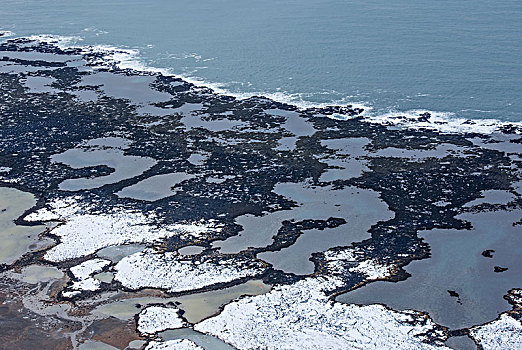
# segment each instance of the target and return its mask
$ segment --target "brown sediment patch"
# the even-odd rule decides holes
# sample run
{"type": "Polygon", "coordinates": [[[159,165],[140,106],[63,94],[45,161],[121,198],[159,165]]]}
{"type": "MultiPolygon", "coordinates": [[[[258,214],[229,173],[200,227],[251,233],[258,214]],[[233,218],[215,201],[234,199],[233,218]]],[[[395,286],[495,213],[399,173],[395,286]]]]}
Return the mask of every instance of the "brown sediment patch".
{"type": "Polygon", "coordinates": [[[9,293],[5,288],[0,288],[0,349],[10,350],[23,349],[50,349],[63,350],[72,348],[72,344],[68,333],[76,331],[80,328],[79,323],[62,321],[56,318],[49,318],[38,315],[25,308],[21,302],[11,298],[9,293]]]}
{"type": "Polygon", "coordinates": [[[123,350],[132,341],[141,339],[136,332],[134,321],[123,321],[112,317],[106,319],[95,321],[85,329],[85,330],[82,334],[83,337],[87,338],[92,335],[91,340],[99,341],[123,350]]]}

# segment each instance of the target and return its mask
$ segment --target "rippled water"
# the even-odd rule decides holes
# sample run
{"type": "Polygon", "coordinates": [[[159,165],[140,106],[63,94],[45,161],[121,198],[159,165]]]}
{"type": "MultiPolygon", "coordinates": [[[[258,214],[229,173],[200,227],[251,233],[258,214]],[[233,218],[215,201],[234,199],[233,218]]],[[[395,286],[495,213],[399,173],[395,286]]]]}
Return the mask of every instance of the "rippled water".
{"type": "Polygon", "coordinates": [[[198,1],[90,0],[79,2],[60,0],[3,0],[0,9],[0,28],[24,35],[47,33],[81,37],[81,44],[98,44],[137,48],[143,61],[150,65],[171,69],[174,73],[217,84],[237,94],[261,93],[296,102],[330,103],[335,102],[360,102],[374,107],[373,113],[382,113],[391,109],[402,111],[422,109],[453,113],[465,118],[492,118],[514,121],[521,121],[522,49],[522,2],[515,0],[414,1],[410,0],[386,1],[300,0],[248,2],[236,0],[198,1]]]}

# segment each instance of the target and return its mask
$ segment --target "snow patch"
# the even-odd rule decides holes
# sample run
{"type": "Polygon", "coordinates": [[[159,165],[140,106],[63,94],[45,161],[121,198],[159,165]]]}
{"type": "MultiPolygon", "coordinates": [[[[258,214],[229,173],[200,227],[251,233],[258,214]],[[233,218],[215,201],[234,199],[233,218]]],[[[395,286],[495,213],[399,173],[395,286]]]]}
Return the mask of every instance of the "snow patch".
{"type": "Polygon", "coordinates": [[[522,349],[522,325],[521,321],[517,320],[508,314],[504,313],[496,320],[481,326],[475,327],[470,330],[470,335],[482,346],[484,350],[495,349],[501,350],[502,349],[522,349]]]}
{"type": "Polygon", "coordinates": [[[143,310],[138,316],[137,328],[142,334],[151,335],[169,329],[181,328],[181,327],[185,326],[185,322],[180,318],[179,313],[180,310],[176,308],[169,308],[157,306],[151,306],[143,310]]]}
{"type": "Polygon", "coordinates": [[[320,278],[308,278],[292,285],[275,287],[269,294],[243,298],[226,306],[221,314],[196,324],[195,330],[216,336],[239,349],[250,349],[254,348],[267,349],[376,349],[390,348],[411,349],[428,349],[443,348],[444,333],[426,315],[413,311],[405,311],[399,312],[388,309],[382,305],[370,305],[366,306],[350,305],[330,301],[325,292],[341,282],[332,279],[320,278]],[[428,331],[439,339],[433,344],[426,343],[428,331]]]}
{"type": "Polygon", "coordinates": [[[86,213],[91,208],[82,208],[77,197],[73,197],[65,199],[58,200],[50,204],[48,208],[42,209],[25,217],[29,221],[38,221],[61,220],[66,221],[49,232],[60,238],[60,243],[45,253],[45,260],[56,262],[82,257],[93,253],[102,248],[110,246],[137,243],[154,243],[160,240],[174,236],[188,236],[192,238],[200,238],[211,232],[222,230],[214,221],[205,222],[183,223],[159,226],[154,223],[157,216],[153,213],[144,213],[122,208],[114,208],[110,213],[86,213]]]}
{"type": "Polygon", "coordinates": [[[176,252],[156,253],[149,249],[124,258],[114,267],[117,271],[115,278],[128,288],[133,289],[148,287],[165,289],[171,292],[180,292],[198,289],[217,284],[229,282],[246,277],[251,277],[261,274],[264,270],[262,263],[236,258],[227,258],[216,260],[194,261],[189,257],[179,256],[176,252]]]}
{"type": "Polygon", "coordinates": [[[70,291],[64,292],[61,294],[65,297],[71,297],[79,294],[83,291],[93,291],[98,290],[100,285],[100,281],[92,277],[94,274],[103,270],[103,268],[111,263],[109,260],[99,259],[92,259],[70,268],[70,271],[73,275],[75,280],[70,288],[69,286],[70,291]]]}
{"type": "Polygon", "coordinates": [[[392,266],[383,265],[379,263],[376,259],[370,259],[359,263],[357,266],[348,269],[348,271],[353,272],[357,272],[366,275],[368,280],[373,280],[382,279],[389,276],[392,272],[392,266]]]}
{"type": "Polygon", "coordinates": [[[328,272],[328,275],[339,276],[343,276],[350,273],[355,273],[364,274],[366,281],[381,279],[388,277],[394,272],[394,265],[385,265],[376,259],[368,259],[362,260],[361,253],[352,248],[345,248],[343,249],[336,249],[327,251],[323,253],[325,263],[325,267],[328,272]]]}

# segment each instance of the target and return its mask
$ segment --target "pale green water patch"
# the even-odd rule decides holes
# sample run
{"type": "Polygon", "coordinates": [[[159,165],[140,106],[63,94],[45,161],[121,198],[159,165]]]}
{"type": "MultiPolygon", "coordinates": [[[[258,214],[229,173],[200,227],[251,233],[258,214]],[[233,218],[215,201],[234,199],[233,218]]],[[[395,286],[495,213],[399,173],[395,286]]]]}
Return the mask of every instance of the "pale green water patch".
{"type": "Polygon", "coordinates": [[[80,345],[78,348],[80,350],[118,350],[118,349],[112,346],[102,342],[88,340],[80,345]]]}
{"type": "Polygon", "coordinates": [[[135,349],[141,349],[146,343],[146,341],[142,340],[133,340],[128,344],[128,348],[135,349]]]}
{"type": "Polygon", "coordinates": [[[205,248],[201,246],[188,246],[178,249],[178,253],[182,255],[196,255],[201,253],[205,248]]]}
{"type": "Polygon", "coordinates": [[[130,244],[126,245],[122,245],[110,246],[99,250],[96,254],[98,257],[108,259],[114,263],[118,262],[125,257],[142,251],[145,249],[145,245],[137,244],[130,244]]]}
{"type": "Polygon", "coordinates": [[[12,264],[24,254],[32,250],[41,248],[52,242],[45,240],[39,240],[39,234],[45,230],[46,226],[25,226],[17,225],[13,222],[18,218],[26,211],[36,204],[36,200],[32,194],[12,188],[0,187],[0,264],[12,264]]]}
{"type": "Polygon", "coordinates": [[[95,275],[94,274],[94,278],[104,283],[110,283],[112,282],[114,278],[114,274],[109,272],[103,272],[95,275]]]}
{"type": "Polygon", "coordinates": [[[184,339],[188,339],[207,350],[233,350],[236,349],[219,339],[219,338],[204,334],[196,331],[191,328],[179,328],[181,329],[169,330],[159,333],[159,336],[164,340],[184,339]]]}
{"type": "Polygon", "coordinates": [[[260,280],[251,280],[239,285],[223,289],[201,293],[169,298],[151,297],[143,297],[127,299],[99,306],[93,311],[96,313],[115,317],[122,320],[130,320],[146,306],[152,304],[159,304],[176,303],[178,308],[184,311],[184,316],[188,322],[195,323],[218,313],[220,308],[235,299],[245,295],[253,296],[267,293],[272,287],[265,284],[260,280]]]}
{"type": "Polygon", "coordinates": [[[37,265],[32,265],[27,267],[22,270],[22,275],[21,280],[26,283],[35,284],[39,282],[47,282],[61,278],[65,275],[62,271],[54,267],[37,265]]]}

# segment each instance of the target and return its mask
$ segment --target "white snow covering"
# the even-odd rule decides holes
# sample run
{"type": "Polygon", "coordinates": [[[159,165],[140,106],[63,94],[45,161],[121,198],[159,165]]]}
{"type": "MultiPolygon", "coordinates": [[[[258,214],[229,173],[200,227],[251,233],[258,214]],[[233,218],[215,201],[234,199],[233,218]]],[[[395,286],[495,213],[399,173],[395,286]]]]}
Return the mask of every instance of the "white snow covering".
{"type": "Polygon", "coordinates": [[[348,271],[361,273],[367,276],[367,279],[370,280],[382,279],[391,275],[392,267],[390,266],[380,264],[377,260],[371,259],[361,262],[356,266],[348,269],[348,271]]]}
{"type": "Polygon", "coordinates": [[[484,350],[495,349],[501,350],[504,349],[522,349],[522,323],[508,314],[504,313],[496,320],[481,326],[475,327],[470,330],[470,335],[482,346],[484,350]]]}
{"type": "Polygon", "coordinates": [[[221,259],[217,261],[208,260],[201,262],[194,262],[189,258],[177,255],[175,252],[157,253],[151,250],[145,250],[122,259],[115,267],[117,271],[115,278],[128,288],[135,289],[146,287],[166,289],[171,292],[187,291],[201,288],[216,284],[230,282],[245,277],[255,276],[262,273],[264,269],[260,263],[243,260],[237,258],[221,259]]]}
{"type": "Polygon", "coordinates": [[[335,250],[331,250],[324,252],[325,266],[329,274],[336,275],[345,275],[348,273],[359,273],[366,276],[366,281],[382,279],[391,275],[395,267],[391,265],[385,265],[381,263],[376,259],[369,259],[358,261],[362,258],[358,256],[358,251],[352,248],[344,248],[346,249],[335,250]]]}
{"type": "Polygon", "coordinates": [[[111,263],[109,260],[99,259],[92,259],[70,268],[71,273],[78,279],[85,279],[97,272],[101,271],[104,267],[111,263]]]}
{"type": "Polygon", "coordinates": [[[151,335],[168,329],[182,328],[186,323],[179,317],[179,309],[156,306],[149,306],[138,315],[137,330],[143,334],[151,335]]]}
{"type": "Polygon", "coordinates": [[[357,257],[352,249],[344,249],[342,250],[329,250],[323,253],[324,255],[328,271],[334,274],[341,274],[345,272],[345,267],[347,262],[357,262],[357,257]]]}
{"type": "Polygon", "coordinates": [[[226,306],[221,314],[195,325],[195,330],[216,336],[239,349],[393,349],[425,349],[444,348],[441,343],[437,345],[432,345],[421,342],[425,339],[424,333],[435,330],[435,324],[423,314],[412,311],[397,312],[380,305],[370,305],[366,306],[350,305],[330,301],[324,291],[334,287],[339,281],[323,278],[309,278],[290,285],[277,287],[267,294],[251,297],[245,297],[226,306]]]}
{"type": "Polygon", "coordinates": [[[81,208],[78,196],[52,202],[47,209],[42,209],[25,217],[29,221],[38,221],[61,220],[65,222],[49,231],[60,238],[60,243],[45,253],[45,260],[56,262],[77,258],[91,254],[102,248],[109,246],[136,243],[154,243],[160,240],[174,236],[181,236],[188,235],[194,238],[202,237],[210,231],[218,231],[222,228],[216,226],[215,222],[207,222],[183,223],[160,226],[154,224],[155,215],[151,213],[145,214],[140,212],[122,208],[116,208],[110,213],[86,213],[91,208],[81,208]]]}
{"type": "Polygon", "coordinates": [[[80,294],[82,290],[93,291],[99,289],[100,281],[92,277],[96,273],[102,271],[103,268],[111,263],[109,260],[99,259],[93,259],[84,262],[78,265],[71,267],[70,270],[76,280],[77,281],[73,281],[73,285],[70,287],[71,291],[63,292],[64,297],[71,297],[80,294]]]}
{"type": "Polygon", "coordinates": [[[67,218],[77,213],[81,210],[80,204],[81,196],[75,196],[73,197],[69,197],[62,199],[58,199],[54,200],[48,204],[48,208],[42,208],[37,211],[30,214],[25,217],[24,220],[29,221],[55,221],[67,218]]]}
{"type": "Polygon", "coordinates": [[[174,340],[170,340],[162,342],[158,341],[153,341],[149,343],[145,350],[205,350],[196,344],[192,341],[187,339],[176,339],[174,340]]]}

